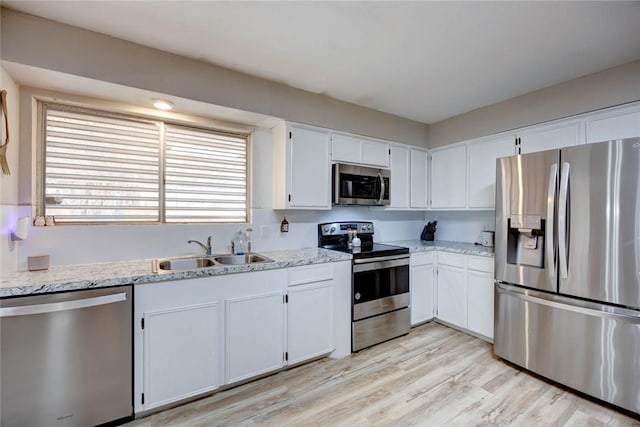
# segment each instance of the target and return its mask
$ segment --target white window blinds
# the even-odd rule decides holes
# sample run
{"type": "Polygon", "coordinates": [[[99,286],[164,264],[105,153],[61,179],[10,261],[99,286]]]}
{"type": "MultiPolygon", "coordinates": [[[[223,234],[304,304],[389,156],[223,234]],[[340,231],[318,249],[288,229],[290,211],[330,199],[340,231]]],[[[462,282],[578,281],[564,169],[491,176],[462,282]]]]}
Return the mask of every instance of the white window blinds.
{"type": "Polygon", "coordinates": [[[123,119],[87,113],[46,108],[44,198],[46,215],[54,215],[58,223],[130,222],[145,221],[159,221],[159,128],[156,123],[123,119]]]}
{"type": "Polygon", "coordinates": [[[166,130],[165,174],[165,207],[166,222],[246,222],[247,192],[246,184],[247,178],[247,148],[246,137],[172,125],[167,125],[166,130]]]}
{"type": "Polygon", "coordinates": [[[176,125],[130,117],[115,116],[94,111],[46,104],[44,108],[44,173],[43,198],[45,215],[54,215],[57,223],[180,222],[247,222],[247,136],[176,125]]]}

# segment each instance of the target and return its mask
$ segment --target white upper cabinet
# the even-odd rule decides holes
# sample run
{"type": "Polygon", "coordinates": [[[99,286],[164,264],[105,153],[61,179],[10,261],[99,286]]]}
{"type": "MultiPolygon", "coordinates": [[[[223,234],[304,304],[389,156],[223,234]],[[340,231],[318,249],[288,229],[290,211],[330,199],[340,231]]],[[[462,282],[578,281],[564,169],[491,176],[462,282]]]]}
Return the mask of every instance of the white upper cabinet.
{"type": "Polygon", "coordinates": [[[456,145],[432,150],[431,154],[432,158],[431,171],[431,208],[436,209],[460,209],[466,207],[467,195],[467,148],[465,144],[456,144],[456,145]]]}
{"type": "Polygon", "coordinates": [[[469,200],[468,207],[471,209],[495,209],[495,201],[496,167],[496,159],[516,154],[515,136],[511,135],[504,135],[502,136],[468,142],[469,164],[469,200]]]}
{"type": "Polygon", "coordinates": [[[411,148],[410,153],[410,206],[411,208],[428,209],[428,151],[411,148]]]}
{"type": "Polygon", "coordinates": [[[274,145],[274,209],[331,209],[330,134],[329,130],[302,125],[287,123],[278,126],[274,131],[275,138],[274,145]]]}
{"type": "Polygon", "coordinates": [[[586,120],[586,142],[591,143],[623,138],[640,137],[640,105],[636,105],[621,107],[595,114],[589,115],[586,120]]]}
{"type": "Polygon", "coordinates": [[[341,162],[367,166],[381,167],[382,168],[389,169],[390,146],[387,142],[334,132],[331,137],[331,160],[334,162],[341,162]]]}
{"type": "Polygon", "coordinates": [[[528,128],[517,133],[520,140],[520,154],[524,154],[560,148],[582,144],[584,140],[582,132],[582,121],[578,120],[568,120],[557,122],[550,124],[528,128]]]}
{"type": "Polygon", "coordinates": [[[394,209],[404,209],[409,208],[410,200],[410,188],[412,184],[410,173],[410,152],[409,148],[403,146],[393,145],[390,148],[391,152],[390,159],[390,179],[391,183],[390,196],[390,203],[389,208],[394,209]]]}
{"type": "Polygon", "coordinates": [[[422,149],[400,145],[392,145],[390,162],[391,168],[391,189],[390,194],[391,200],[390,205],[386,208],[395,210],[421,209],[423,210],[428,208],[428,151],[422,149]]]}

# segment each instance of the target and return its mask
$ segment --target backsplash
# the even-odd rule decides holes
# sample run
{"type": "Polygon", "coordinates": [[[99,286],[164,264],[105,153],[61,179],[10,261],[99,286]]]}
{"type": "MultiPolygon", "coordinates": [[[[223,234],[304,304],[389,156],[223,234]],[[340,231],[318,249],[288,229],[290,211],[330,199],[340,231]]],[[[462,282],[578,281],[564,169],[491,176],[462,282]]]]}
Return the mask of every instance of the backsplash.
{"type": "Polygon", "coordinates": [[[49,254],[51,265],[67,265],[133,259],[155,258],[200,253],[201,249],[196,245],[187,243],[188,239],[205,241],[208,235],[213,235],[213,252],[218,253],[230,253],[230,242],[235,232],[250,227],[254,230],[252,234],[252,248],[254,252],[284,249],[297,249],[317,246],[317,224],[322,222],[356,220],[374,221],[376,241],[417,239],[424,224],[424,212],[396,212],[371,207],[337,207],[329,211],[276,211],[269,209],[254,209],[252,224],[187,224],[74,226],[30,227],[29,238],[19,243],[18,270],[26,269],[27,255],[49,254]],[[280,233],[280,223],[285,216],[290,224],[288,233],[280,233]]]}
{"type": "Polygon", "coordinates": [[[482,241],[480,235],[482,231],[489,230],[495,231],[495,211],[433,211],[429,212],[425,212],[425,221],[438,220],[437,229],[435,236],[435,240],[441,240],[462,242],[473,243],[482,241]]]}

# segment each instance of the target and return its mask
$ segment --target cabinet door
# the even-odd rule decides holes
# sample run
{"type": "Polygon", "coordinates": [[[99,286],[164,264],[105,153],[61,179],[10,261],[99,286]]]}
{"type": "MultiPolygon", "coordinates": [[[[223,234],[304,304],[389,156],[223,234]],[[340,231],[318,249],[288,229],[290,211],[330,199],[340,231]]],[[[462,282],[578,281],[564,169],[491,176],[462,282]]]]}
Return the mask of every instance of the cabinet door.
{"type": "Polygon", "coordinates": [[[285,332],[285,306],[281,292],[234,299],[226,299],[225,304],[226,315],[225,328],[225,379],[227,384],[236,382],[281,368],[284,362],[285,332]]]}
{"type": "Polygon", "coordinates": [[[144,313],[144,339],[144,388],[145,398],[144,409],[147,410],[205,392],[216,389],[219,384],[217,372],[219,360],[218,333],[219,328],[218,303],[205,304],[144,313]]]}
{"type": "Polygon", "coordinates": [[[290,193],[288,202],[290,208],[313,208],[330,209],[331,205],[330,193],[331,187],[329,152],[330,136],[328,131],[303,127],[290,126],[290,140],[291,176],[287,178],[289,182],[290,193]]]}
{"type": "Polygon", "coordinates": [[[361,163],[361,143],[358,138],[337,133],[333,133],[331,136],[331,158],[333,162],[361,163]]]}
{"type": "Polygon", "coordinates": [[[466,175],[467,168],[466,159],[466,145],[459,145],[449,148],[433,150],[431,153],[432,158],[431,169],[431,207],[435,209],[462,208],[466,207],[467,194],[466,189],[467,180],[466,175]]]}
{"type": "Polygon", "coordinates": [[[410,194],[410,204],[411,208],[417,208],[428,209],[428,152],[416,149],[410,149],[410,155],[411,159],[410,178],[411,189],[410,194]]]}
{"type": "Polygon", "coordinates": [[[586,139],[587,143],[591,143],[623,138],[640,137],[640,105],[634,105],[636,106],[619,108],[599,114],[595,114],[588,117],[586,121],[586,139]]]}
{"type": "Polygon", "coordinates": [[[409,149],[404,147],[396,146],[391,146],[390,169],[391,184],[390,195],[390,203],[389,208],[408,208],[410,195],[410,179],[409,168],[410,164],[409,157],[409,149]]]}
{"type": "Polygon", "coordinates": [[[465,278],[465,269],[462,268],[440,265],[438,266],[437,287],[437,317],[440,319],[453,325],[465,328],[467,327],[467,296],[465,278]]]}
{"type": "Polygon", "coordinates": [[[434,310],[434,279],[435,273],[434,264],[425,264],[427,265],[410,266],[411,273],[410,282],[411,310],[411,324],[413,325],[433,319],[434,310]]]}
{"type": "Polygon", "coordinates": [[[333,335],[333,280],[328,280],[321,282],[303,285],[293,286],[288,289],[288,329],[288,344],[287,348],[289,364],[294,364],[329,353],[334,350],[333,335]]]}
{"type": "Polygon", "coordinates": [[[494,312],[494,303],[493,274],[479,271],[467,270],[467,281],[468,303],[467,309],[468,315],[468,329],[493,340],[494,312]]]}
{"type": "Polygon", "coordinates": [[[389,168],[389,144],[381,141],[376,141],[364,139],[361,142],[361,164],[367,165],[378,166],[384,168],[389,168]]]}
{"type": "Polygon", "coordinates": [[[480,208],[495,209],[495,202],[496,166],[496,159],[516,154],[514,134],[501,137],[469,143],[469,208],[480,208]]]}
{"type": "Polygon", "coordinates": [[[583,142],[581,130],[581,121],[571,121],[551,125],[532,128],[523,131],[518,134],[521,141],[520,152],[523,154],[577,145],[583,142]]]}

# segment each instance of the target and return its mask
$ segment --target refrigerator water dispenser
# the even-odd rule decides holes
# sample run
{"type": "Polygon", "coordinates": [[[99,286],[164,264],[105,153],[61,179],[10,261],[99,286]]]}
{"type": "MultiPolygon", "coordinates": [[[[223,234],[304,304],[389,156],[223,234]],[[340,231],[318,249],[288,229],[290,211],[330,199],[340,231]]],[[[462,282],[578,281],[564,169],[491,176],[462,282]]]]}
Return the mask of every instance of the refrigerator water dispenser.
{"type": "Polygon", "coordinates": [[[508,219],[507,248],[507,262],[510,264],[527,266],[532,267],[544,268],[544,241],[545,223],[547,222],[538,215],[513,215],[508,219]]]}

